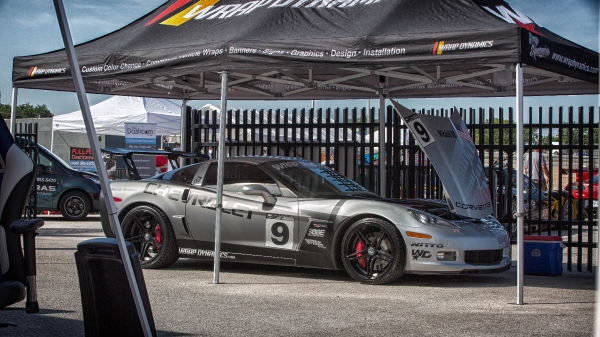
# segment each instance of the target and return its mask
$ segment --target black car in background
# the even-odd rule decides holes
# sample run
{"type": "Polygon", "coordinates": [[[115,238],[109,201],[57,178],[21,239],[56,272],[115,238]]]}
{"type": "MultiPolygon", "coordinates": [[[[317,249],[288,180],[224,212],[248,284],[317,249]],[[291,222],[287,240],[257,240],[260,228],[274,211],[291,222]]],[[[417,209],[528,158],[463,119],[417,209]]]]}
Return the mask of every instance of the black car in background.
{"type": "Polygon", "coordinates": [[[38,172],[36,181],[37,197],[37,211],[59,211],[66,220],[82,220],[91,212],[95,212],[99,211],[98,203],[101,189],[99,180],[97,175],[93,173],[81,171],[74,169],[60,158],[43,146],[38,144],[38,157],[37,168],[38,172]]]}

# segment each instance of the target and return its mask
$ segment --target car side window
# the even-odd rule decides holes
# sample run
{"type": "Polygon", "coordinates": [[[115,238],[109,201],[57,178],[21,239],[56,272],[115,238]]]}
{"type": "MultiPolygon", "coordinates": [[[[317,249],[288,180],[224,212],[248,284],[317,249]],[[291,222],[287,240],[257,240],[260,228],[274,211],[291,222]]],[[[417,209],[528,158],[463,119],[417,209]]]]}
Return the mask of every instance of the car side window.
{"type": "MultiPolygon", "coordinates": [[[[258,166],[244,163],[226,163],[224,169],[224,174],[223,191],[242,193],[244,186],[252,184],[259,184],[265,187],[269,192],[275,196],[281,196],[281,192],[275,180],[258,166]]],[[[217,164],[213,162],[207,170],[203,185],[204,187],[217,189],[217,164]]]]}
{"type": "Polygon", "coordinates": [[[47,157],[44,153],[40,151],[38,156],[39,160],[38,164],[43,165],[46,172],[47,173],[51,173],[59,175],[66,175],[66,173],[57,165],[56,165],[54,160],[50,158],[47,157]]]}
{"type": "Polygon", "coordinates": [[[163,176],[163,179],[173,181],[181,182],[191,184],[195,174],[198,169],[199,165],[189,165],[191,166],[184,167],[180,169],[168,172],[163,176]]]}

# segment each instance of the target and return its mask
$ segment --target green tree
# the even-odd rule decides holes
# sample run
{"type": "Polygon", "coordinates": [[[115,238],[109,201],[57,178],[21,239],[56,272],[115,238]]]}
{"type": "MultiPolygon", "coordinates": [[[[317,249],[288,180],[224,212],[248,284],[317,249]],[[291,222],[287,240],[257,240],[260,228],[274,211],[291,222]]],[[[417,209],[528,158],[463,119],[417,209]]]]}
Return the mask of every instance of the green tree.
{"type": "MultiPolygon", "coordinates": [[[[16,118],[40,118],[53,117],[53,115],[45,104],[39,104],[34,106],[29,103],[24,103],[17,106],[16,118]]],[[[0,104],[0,113],[4,119],[10,119],[11,115],[11,104],[0,104]]]]}
{"type": "MultiPolygon", "coordinates": [[[[516,124],[508,122],[510,120],[500,120],[495,117],[491,123],[490,120],[485,120],[484,124],[503,125],[501,128],[490,128],[486,127],[482,132],[478,129],[474,128],[474,144],[495,145],[516,145],[516,124]],[[490,133],[490,129],[494,130],[491,137],[490,133]],[[512,128],[512,132],[508,131],[512,128]]],[[[532,132],[528,129],[523,129],[524,133],[523,138],[526,144],[531,143],[535,144],[541,139],[537,131],[532,132]],[[531,134],[531,140],[529,139],[531,134]]]]}
{"type": "Polygon", "coordinates": [[[0,113],[5,120],[10,118],[11,112],[11,106],[8,104],[0,104],[0,113]]]}
{"type": "MultiPolygon", "coordinates": [[[[579,145],[580,135],[580,130],[575,128],[571,129],[564,129],[559,133],[552,137],[553,141],[557,141],[563,144],[579,145]]],[[[588,145],[590,142],[590,128],[584,128],[581,137],[583,142],[582,145],[588,145]]],[[[598,128],[592,128],[592,144],[598,144],[598,128]]]]}

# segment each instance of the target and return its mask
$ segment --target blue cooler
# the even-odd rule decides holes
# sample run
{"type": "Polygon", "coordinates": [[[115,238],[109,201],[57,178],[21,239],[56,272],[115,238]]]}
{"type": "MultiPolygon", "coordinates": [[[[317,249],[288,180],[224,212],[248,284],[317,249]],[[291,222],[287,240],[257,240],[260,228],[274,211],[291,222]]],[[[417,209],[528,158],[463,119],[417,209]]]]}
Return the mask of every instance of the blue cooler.
{"type": "Polygon", "coordinates": [[[530,275],[537,275],[558,276],[562,275],[563,271],[562,261],[563,257],[563,249],[565,246],[560,236],[524,236],[524,273],[530,275]]]}

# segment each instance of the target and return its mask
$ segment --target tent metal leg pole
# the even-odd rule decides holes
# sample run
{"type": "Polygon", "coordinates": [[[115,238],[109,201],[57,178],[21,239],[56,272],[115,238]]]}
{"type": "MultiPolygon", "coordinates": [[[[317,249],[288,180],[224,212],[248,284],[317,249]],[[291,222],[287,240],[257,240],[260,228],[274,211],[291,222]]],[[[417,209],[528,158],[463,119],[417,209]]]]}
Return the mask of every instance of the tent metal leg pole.
{"type": "MultiPolygon", "coordinates": [[[[595,312],[594,337],[600,337],[600,278],[600,265],[596,265],[596,299],[595,312]]],[[[600,249],[596,249],[596,261],[600,261],[600,249]]],[[[600,217],[597,217],[597,227],[595,228],[600,228],[600,217]]],[[[597,214],[600,214],[600,204],[597,208],[597,214]]],[[[600,153],[600,143],[598,149],[598,153],[600,153]]],[[[600,120],[598,124],[600,130],[600,120]]]]}
{"type": "Polygon", "coordinates": [[[18,92],[18,88],[14,87],[13,86],[12,93],[11,116],[10,123],[10,128],[11,134],[15,135],[16,129],[16,124],[17,104],[18,92]]]}
{"type": "Polygon", "coordinates": [[[141,326],[146,337],[152,336],[152,334],[141,297],[129,255],[126,249],[123,233],[118,219],[116,213],[116,208],[110,187],[106,168],[104,164],[101,160],[102,156],[92,118],[81,74],[70,31],[64,7],[62,0],[54,0],[54,4],[70,68],[72,72],[73,79],[79,103],[83,116],[87,131],[88,139],[92,149],[95,164],[101,185],[101,190],[104,195],[112,229],[116,237],[122,261],[124,265],[126,274],[136,307],[141,326]]]}
{"type": "Polygon", "coordinates": [[[219,131],[218,160],[217,192],[215,230],[214,268],[214,275],[213,284],[219,284],[220,259],[220,249],[221,227],[221,219],[223,204],[223,183],[224,169],[225,147],[225,139],[227,112],[227,92],[228,72],[222,72],[221,75],[222,79],[221,90],[221,111],[219,131]]]}
{"type": "MultiPolygon", "coordinates": [[[[179,144],[180,142],[181,151],[186,151],[188,139],[185,137],[186,133],[186,126],[187,122],[186,117],[187,103],[187,99],[183,99],[182,102],[181,110],[180,127],[180,139],[179,144]]],[[[181,163],[179,163],[180,167],[188,164],[188,160],[184,158],[180,158],[181,163]]]]}
{"type": "MultiPolygon", "coordinates": [[[[379,98],[380,102],[379,119],[379,156],[378,154],[379,164],[380,192],[380,196],[384,198],[386,197],[386,164],[385,141],[385,97],[383,93],[380,93],[379,98]]],[[[385,82],[381,82],[380,85],[382,91],[385,82]]]]}
{"type": "MultiPolygon", "coordinates": [[[[517,123],[516,142],[516,170],[517,172],[516,191],[524,191],[523,166],[524,147],[523,116],[523,70],[521,64],[516,64],[516,119],[517,123]]],[[[524,304],[523,300],[524,270],[524,259],[523,255],[524,251],[524,242],[523,238],[524,226],[524,197],[523,193],[517,193],[516,200],[516,210],[517,214],[516,218],[517,232],[517,304],[520,305],[524,304]]]]}

